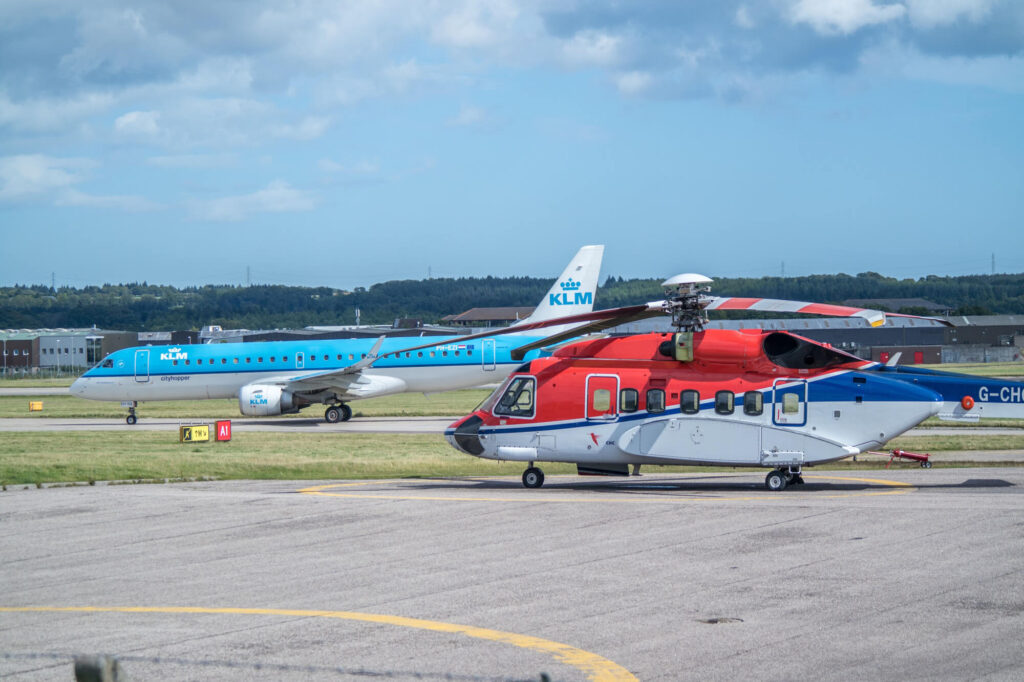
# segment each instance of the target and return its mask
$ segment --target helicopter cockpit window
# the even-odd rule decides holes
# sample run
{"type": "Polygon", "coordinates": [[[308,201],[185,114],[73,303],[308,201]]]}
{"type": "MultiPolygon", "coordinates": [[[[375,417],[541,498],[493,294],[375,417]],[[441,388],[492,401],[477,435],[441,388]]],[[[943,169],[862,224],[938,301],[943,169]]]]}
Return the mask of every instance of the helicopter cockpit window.
{"type": "Polygon", "coordinates": [[[781,367],[792,369],[819,369],[855,361],[854,357],[808,340],[785,333],[775,332],[767,336],[764,341],[763,346],[766,355],[772,362],[781,367]]]}
{"type": "Polygon", "coordinates": [[[747,391],[744,395],[743,405],[744,409],[744,414],[752,416],[762,415],[763,411],[763,394],[758,391],[747,391]]]}
{"type": "Polygon", "coordinates": [[[680,409],[683,414],[697,414],[700,409],[700,398],[698,390],[688,389],[682,391],[680,395],[680,409]]]}
{"type": "Polygon", "coordinates": [[[723,390],[716,392],[715,401],[715,409],[716,413],[725,415],[732,414],[734,410],[735,396],[732,391],[723,390]]]}
{"type": "Polygon", "coordinates": [[[650,413],[659,413],[665,411],[665,392],[661,389],[651,389],[646,392],[646,399],[647,411],[650,413]]]}
{"type": "Polygon", "coordinates": [[[513,379],[495,406],[493,414],[523,418],[531,418],[534,414],[534,404],[535,380],[531,377],[518,377],[513,379]]]}
{"type": "Polygon", "coordinates": [[[639,399],[638,390],[630,388],[621,389],[620,396],[620,411],[624,413],[630,413],[634,412],[638,409],[639,399]]]}

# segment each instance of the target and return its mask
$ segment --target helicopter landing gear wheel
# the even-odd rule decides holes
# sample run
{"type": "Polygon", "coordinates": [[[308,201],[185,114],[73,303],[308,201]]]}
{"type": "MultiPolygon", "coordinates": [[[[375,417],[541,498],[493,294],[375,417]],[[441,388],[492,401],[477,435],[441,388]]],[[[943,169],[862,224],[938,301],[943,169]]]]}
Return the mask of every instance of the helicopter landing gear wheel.
{"type": "Polygon", "coordinates": [[[926,460],[926,461],[921,462],[921,463],[920,467],[929,469],[933,467],[931,462],[926,460]]]}
{"type": "Polygon", "coordinates": [[[788,480],[785,472],[777,469],[772,471],[766,476],[765,483],[766,488],[771,491],[780,491],[785,489],[789,481],[788,480]]]}
{"type": "Polygon", "coordinates": [[[544,482],[544,475],[541,469],[537,467],[531,466],[525,470],[522,476],[523,485],[527,488],[540,488],[544,482]]]}

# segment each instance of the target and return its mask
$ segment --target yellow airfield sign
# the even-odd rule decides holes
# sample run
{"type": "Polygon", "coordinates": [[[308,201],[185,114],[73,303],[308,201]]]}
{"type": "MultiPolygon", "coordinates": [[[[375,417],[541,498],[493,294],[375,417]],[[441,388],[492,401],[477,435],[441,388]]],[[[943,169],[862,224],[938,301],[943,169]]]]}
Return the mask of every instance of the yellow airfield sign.
{"type": "Polygon", "coordinates": [[[193,425],[189,426],[179,426],[179,439],[181,443],[207,442],[210,440],[209,425],[193,425]]]}

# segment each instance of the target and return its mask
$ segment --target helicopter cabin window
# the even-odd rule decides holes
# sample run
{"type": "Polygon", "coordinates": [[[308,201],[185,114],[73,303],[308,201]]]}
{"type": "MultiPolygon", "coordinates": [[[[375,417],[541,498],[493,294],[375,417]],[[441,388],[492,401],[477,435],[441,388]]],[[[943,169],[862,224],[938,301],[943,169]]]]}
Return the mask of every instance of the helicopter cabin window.
{"type": "Polygon", "coordinates": [[[629,413],[635,412],[638,408],[639,398],[638,390],[630,388],[621,389],[620,396],[620,412],[629,413]]]}
{"type": "Polygon", "coordinates": [[[744,395],[743,405],[744,407],[744,414],[751,416],[761,415],[763,412],[763,394],[758,391],[747,391],[744,395]]]}
{"type": "Polygon", "coordinates": [[[595,389],[593,393],[592,408],[593,412],[597,414],[609,412],[611,407],[611,391],[607,389],[595,389]]]}
{"type": "Polygon", "coordinates": [[[787,393],[783,395],[783,404],[782,406],[784,414],[795,414],[799,413],[799,396],[795,393],[787,393]]]}
{"type": "Polygon", "coordinates": [[[688,389],[682,391],[680,395],[680,409],[683,414],[697,414],[700,409],[700,399],[698,390],[688,389]]]}
{"type": "Polygon", "coordinates": [[[732,391],[717,391],[715,398],[715,409],[716,413],[726,415],[734,413],[735,394],[732,391]]]}
{"type": "Polygon", "coordinates": [[[532,418],[534,414],[534,394],[535,380],[531,377],[517,377],[511,381],[492,412],[497,416],[508,416],[522,418],[532,418]]]}
{"type": "Polygon", "coordinates": [[[646,392],[646,408],[649,413],[659,413],[665,411],[665,392],[661,389],[651,389],[646,392]]]}

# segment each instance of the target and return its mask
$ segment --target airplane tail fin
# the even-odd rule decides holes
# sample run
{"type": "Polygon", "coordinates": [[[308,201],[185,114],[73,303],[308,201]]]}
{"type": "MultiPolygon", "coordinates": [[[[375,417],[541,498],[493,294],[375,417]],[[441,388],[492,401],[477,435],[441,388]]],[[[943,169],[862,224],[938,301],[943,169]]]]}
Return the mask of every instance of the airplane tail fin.
{"type": "MultiPolygon", "coordinates": [[[[590,312],[593,308],[604,249],[604,245],[588,245],[581,248],[574,257],[531,315],[524,322],[539,322],[576,314],[590,312]]],[[[550,327],[544,331],[550,334],[552,329],[558,331],[559,327],[550,327]]]]}

